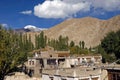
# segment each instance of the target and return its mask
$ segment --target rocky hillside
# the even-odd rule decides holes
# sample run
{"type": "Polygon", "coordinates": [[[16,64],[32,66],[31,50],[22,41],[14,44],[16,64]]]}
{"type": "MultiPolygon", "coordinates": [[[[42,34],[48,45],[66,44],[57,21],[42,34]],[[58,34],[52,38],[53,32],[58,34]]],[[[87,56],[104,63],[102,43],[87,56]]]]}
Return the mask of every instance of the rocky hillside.
{"type": "Polygon", "coordinates": [[[98,45],[100,43],[101,39],[103,39],[105,35],[109,32],[114,31],[116,31],[120,29],[120,15],[115,17],[114,17],[108,20],[102,20],[95,18],[90,17],[80,18],[70,19],[63,22],[43,32],[45,32],[45,36],[46,34],[49,38],[53,38],[55,39],[59,37],[59,35],[66,36],[68,36],[70,41],[73,40],[77,45],[79,42],[80,41],[85,41],[86,45],[86,47],[90,47],[90,46],[92,47],[98,45]]]}

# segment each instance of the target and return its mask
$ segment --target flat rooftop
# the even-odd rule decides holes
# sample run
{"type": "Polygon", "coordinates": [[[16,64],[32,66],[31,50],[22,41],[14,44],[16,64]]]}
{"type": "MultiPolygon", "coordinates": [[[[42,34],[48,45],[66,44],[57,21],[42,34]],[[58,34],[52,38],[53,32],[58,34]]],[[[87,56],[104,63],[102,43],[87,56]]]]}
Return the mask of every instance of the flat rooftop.
{"type": "Polygon", "coordinates": [[[112,65],[107,65],[103,66],[106,68],[104,69],[111,70],[120,70],[120,65],[116,64],[110,64],[112,65]]]}
{"type": "Polygon", "coordinates": [[[53,75],[51,76],[56,75],[57,75],[65,77],[67,76],[70,77],[85,77],[92,76],[96,76],[101,74],[101,69],[96,69],[88,67],[75,67],[77,68],[73,68],[59,69],[52,69],[46,70],[48,69],[43,70],[43,74],[49,75],[53,75]]]}

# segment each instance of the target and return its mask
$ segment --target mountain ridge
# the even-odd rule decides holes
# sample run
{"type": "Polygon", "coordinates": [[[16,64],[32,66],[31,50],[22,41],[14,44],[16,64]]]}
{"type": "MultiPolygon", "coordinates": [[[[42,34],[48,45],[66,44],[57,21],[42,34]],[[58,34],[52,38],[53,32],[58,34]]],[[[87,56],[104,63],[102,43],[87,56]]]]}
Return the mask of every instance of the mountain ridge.
{"type": "Polygon", "coordinates": [[[112,31],[116,31],[120,29],[120,15],[113,17],[107,20],[102,20],[95,18],[90,17],[80,18],[75,18],[66,20],[63,22],[57,25],[52,27],[49,29],[45,31],[44,31],[46,36],[49,38],[57,39],[60,35],[64,36],[68,36],[70,41],[74,40],[73,41],[77,44],[80,42],[78,41],[85,41],[86,45],[86,47],[92,47],[96,46],[100,44],[101,39],[103,39],[106,34],[112,31]]]}
{"type": "MultiPolygon", "coordinates": [[[[73,41],[76,43],[74,44],[79,44],[79,41],[84,41],[86,45],[85,46],[89,48],[90,47],[94,47],[100,44],[101,40],[110,32],[112,31],[116,31],[120,29],[120,15],[116,16],[115,16],[107,20],[103,20],[96,18],[89,17],[79,18],[68,19],[59,24],[52,27],[46,30],[44,30],[44,34],[50,39],[59,39],[57,38],[61,35],[65,37],[68,36],[69,40],[70,41],[68,42],[73,41]]],[[[40,32],[27,32],[28,36],[30,33],[32,37],[32,39],[31,39],[34,44],[35,44],[35,35],[39,35],[40,32]]]]}

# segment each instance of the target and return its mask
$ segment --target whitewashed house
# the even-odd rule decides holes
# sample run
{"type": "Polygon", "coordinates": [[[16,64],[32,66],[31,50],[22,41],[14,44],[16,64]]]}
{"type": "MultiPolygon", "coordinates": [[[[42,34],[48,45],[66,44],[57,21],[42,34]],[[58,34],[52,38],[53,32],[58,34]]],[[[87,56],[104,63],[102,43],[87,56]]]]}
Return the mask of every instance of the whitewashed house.
{"type": "Polygon", "coordinates": [[[42,80],[102,80],[100,79],[101,77],[101,69],[96,69],[85,67],[78,67],[74,68],[70,68],[62,69],[58,69],[54,70],[56,69],[52,70],[54,69],[50,70],[43,70],[42,76],[42,80]]]}
{"type": "MultiPolygon", "coordinates": [[[[46,47],[48,48],[36,50],[32,52],[35,55],[32,57],[28,57],[28,60],[26,66],[26,72],[32,76],[36,77],[40,77],[42,72],[43,72],[43,69],[49,69],[64,68],[62,69],[67,68],[73,68],[78,66],[82,66],[86,67],[87,66],[90,64],[100,64],[102,59],[102,56],[100,55],[84,55],[74,56],[70,56],[70,51],[54,51],[54,49],[50,47],[46,47]]],[[[74,77],[64,77],[66,78],[70,78],[70,79],[74,77]]],[[[53,76],[56,78],[56,75],[53,76]]],[[[58,75],[57,76],[58,78],[58,75]]]]}

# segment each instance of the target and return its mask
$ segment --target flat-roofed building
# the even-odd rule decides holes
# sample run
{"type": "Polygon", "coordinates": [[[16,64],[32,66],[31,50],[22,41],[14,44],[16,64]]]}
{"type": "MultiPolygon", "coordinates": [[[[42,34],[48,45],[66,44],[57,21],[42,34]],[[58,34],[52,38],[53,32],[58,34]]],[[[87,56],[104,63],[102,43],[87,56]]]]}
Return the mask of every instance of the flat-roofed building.
{"type": "Polygon", "coordinates": [[[106,67],[106,69],[108,73],[108,80],[120,80],[120,65],[118,65],[114,64],[116,65],[111,65],[106,67]]]}
{"type": "Polygon", "coordinates": [[[43,70],[42,75],[42,80],[102,80],[100,79],[101,77],[100,78],[101,73],[101,69],[88,68],[84,67],[77,67],[75,68],[71,68],[59,69],[55,69],[43,70]]]}
{"type": "Polygon", "coordinates": [[[28,57],[28,61],[26,66],[29,74],[32,76],[37,76],[35,77],[39,76],[37,77],[41,76],[42,70],[45,69],[49,69],[64,68],[70,68],[80,66],[92,66],[96,64],[100,64],[102,59],[102,56],[100,55],[84,55],[74,56],[70,56],[70,51],[54,51],[54,49],[50,47],[48,47],[44,49],[34,50],[33,52],[34,56],[32,57],[28,57]]]}

